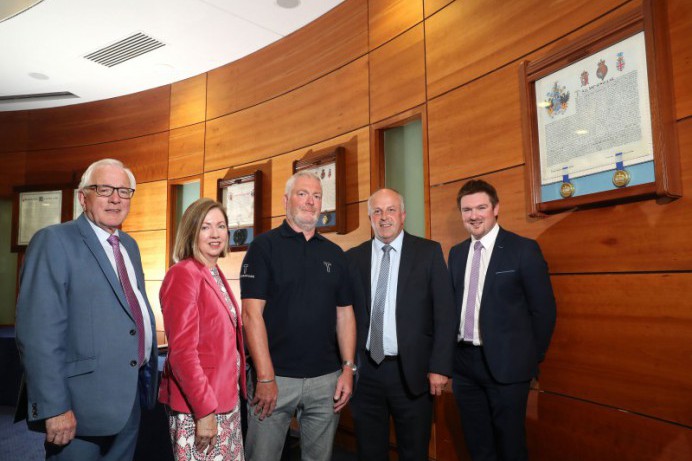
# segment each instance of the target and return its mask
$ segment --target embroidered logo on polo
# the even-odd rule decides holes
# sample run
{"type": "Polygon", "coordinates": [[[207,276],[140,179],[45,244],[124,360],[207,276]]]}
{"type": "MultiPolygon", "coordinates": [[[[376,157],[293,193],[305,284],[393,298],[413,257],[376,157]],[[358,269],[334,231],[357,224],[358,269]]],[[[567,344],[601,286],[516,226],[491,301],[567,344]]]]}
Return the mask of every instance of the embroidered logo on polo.
{"type": "Polygon", "coordinates": [[[255,275],[251,274],[247,274],[247,271],[249,264],[243,264],[242,267],[242,273],[240,274],[240,278],[255,278],[255,275]]]}
{"type": "Polygon", "coordinates": [[[325,266],[327,273],[330,273],[331,271],[331,269],[332,263],[327,261],[323,261],[323,263],[325,266]]]}

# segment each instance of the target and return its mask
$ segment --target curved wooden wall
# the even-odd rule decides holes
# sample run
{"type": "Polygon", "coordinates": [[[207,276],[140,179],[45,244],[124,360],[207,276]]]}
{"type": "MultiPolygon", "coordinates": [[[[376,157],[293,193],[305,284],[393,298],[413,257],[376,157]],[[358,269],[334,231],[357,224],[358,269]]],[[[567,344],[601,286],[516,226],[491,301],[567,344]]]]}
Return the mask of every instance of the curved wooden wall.
{"type": "MultiPolygon", "coordinates": [[[[166,268],[168,181],[201,176],[203,196],[216,197],[216,181],[233,168],[255,163],[264,170],[269,184],[262,221],[274,227],[283,219],[282,190],[293,160],[311,151],[342,145],[346,146],[348,234],[329,236],[346,249],[370,237],[365,201],[370,193],[371,125],[416,107],[422,107],[427,117],[431,235],[447,249],[465,237],[454,203],[455,193],[466,178],[483,177],[497,185],[502,205],[500,222],[504,227],[539,240],[549,264],[558,302],[558,322],[554,340],[541,373],[541,392],[531,392],[527,428],[533,460],[692,460],[692,254],[689,235],[692,220],[692,3],[685,0],[666,0],[668,11],[677,123],[685,197],[668,204],[644,201],[591,210],[562,213],[539,221],[526,218],[524,172],[518,76],[519,60],[539,58],[608,20],[640,6],[640,0],[571,1],[433,0],[348,0],[328,14],[286,38],[239,61],[179,83],[116,99],[62,108],[0,114],[0,196],[8,198],[14,185],[72,181],[95,158],[115,156],[131,166],[140,183],[125,227],[141,245],[150,299],[154,302],[166,268]]],[[[451,392],[437,400],[431,457],[440,460],[467,460],[451,392]]],[[[232,253],[222,264],[235,289],[242,253],[232,253]]],[[[351,444],[349,416],[345,416],[339,440],[351,444]]]]}

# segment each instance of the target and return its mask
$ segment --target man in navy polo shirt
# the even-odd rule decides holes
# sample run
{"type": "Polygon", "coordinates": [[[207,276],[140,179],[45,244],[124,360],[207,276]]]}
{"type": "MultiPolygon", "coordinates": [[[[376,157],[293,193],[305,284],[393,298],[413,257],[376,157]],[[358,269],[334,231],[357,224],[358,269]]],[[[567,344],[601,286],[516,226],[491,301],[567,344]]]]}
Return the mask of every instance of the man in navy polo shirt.
{"type": "Polygon", "coordinates": [[[322,190],[320,178],[309,172],[298,172],[287,181],[284,198],[287,219],[280,226],[259,236],[252,242],[241,267],[240,281],[245,330],[252,363],[251,378],[248,382],[251,402],[245,448],[247,461],[271,461],[280,459],[285,437],[292,417],[296,412],[301,428],[301,451],[303,460],[331,460],[332,446],[339,419],[339,412],[349,401],[353,387],[356,329],[345,257],[342,249],[316,232],[316,224],[321,212],[322,190]]]}

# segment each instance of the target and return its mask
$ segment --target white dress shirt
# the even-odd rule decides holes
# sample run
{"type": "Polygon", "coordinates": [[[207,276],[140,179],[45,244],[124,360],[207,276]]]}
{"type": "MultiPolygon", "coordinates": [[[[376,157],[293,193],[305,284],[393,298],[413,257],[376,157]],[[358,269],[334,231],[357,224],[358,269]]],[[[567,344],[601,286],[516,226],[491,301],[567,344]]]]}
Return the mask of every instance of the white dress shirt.
{"type": "MultiPolygon", "coordinates": [[[[390,263],[385,304],[383,330],[383,344],[384,354],[388,356],[393,356],[398,355],[398,348],[396,326],[396,306],[398,279],[398,275],[401,258],[401,253],[404,233],[403,231],[389,244],[392,248],[389,253],[390,259],[390,263]]],[[[371,271],[371,325],[372,321],[373,306],[381,264],[384,254],[382,250],[384,243],[375,238],[372,242],[371,271]]],[[[370,351],[370,333],[369,331],[366,347],[370,351]]]]}
{"type": "MultiPolygon", "coordinates": [[[[475,309],[473,335],[473,344],[477,346],[482,345],[482,339],[480,335],[479,324],[479,320],[482,294],[488,266],[500,227],[496,222],[494,227],[484,236],[480,240],[482,245],[480,263],[478,285],[474,309],[475,309]]],[[[464,281],[464,295],[462,303],[460,327],[457,337],[457,341],[462,341],[465,324],[465,315],[468,308],[467,302],[471,269],[475,242],[478,240],[472,237],[467,259],[464,281]]]]}
{"type": "MultiPolygon", "coordinates": [[[[142,314],[143,323],[145,332],[144,353],[144,358],[146,364],[151,354],[152,344],[152,334],[151,321],[148,309],[138,285],[134,268],[125,246],[121,244],[119,245],[123,257],[129,280],[139,304],[142,314]]],[[[107,256],[112,266],[116,276],[119,279],[113,248],[111,244],[107,240],[111,234],[94,224],[88,217],[87,220],[93,229],[107,256]]],[[[114,233],[119,236],[118,229],[114,233]]]]}

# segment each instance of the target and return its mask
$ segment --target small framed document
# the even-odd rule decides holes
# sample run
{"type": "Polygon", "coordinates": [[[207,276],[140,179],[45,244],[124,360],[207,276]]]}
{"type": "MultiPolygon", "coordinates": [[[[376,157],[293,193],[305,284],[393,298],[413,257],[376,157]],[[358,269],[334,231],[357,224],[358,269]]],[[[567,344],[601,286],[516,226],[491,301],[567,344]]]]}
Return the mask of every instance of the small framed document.
{"type": "Polygon", "coordinates": [[[57,185],[55,186],[19,186],[14,188],[13,195],[11,250],[15,252],[25,249],[36,232],[45,227],[72,219],[68,214],[71,210],[71,203],[72,198],[70,186],[57,185]]]}
{"type": "Polygon", "coordinates": [[[79,190],[80,189],[77,188],[73,189],[72,202],[72,219],[77,219],[82,214],[83,210],[79,200],[79,190]]]}
{"type": "Polygon", "coordinates": [[[345,234],[347,229],[346,222],[345,185],[345,149],[340,146],[333,149],[309,154],[293,163],[293,172],[308,171],[315,173],[322,181],[322,210],[316,228],[322,233],[333,232],[340,234],[345,234]]]}
{"type": "Polygon", "coordinates": [[[525,158],[527,170],[527,195],[529,214],[533,216],[579,207],[600,205],[644,198],[672,199],[681,196],[679,157],[673,112],[672,93],[665,25],[666,16],[660,2],[645,0],[641,9],[622,15],[604,26],[544,58],[533,62],[522,61],[520,69],[525,158]]]}
{"type": "Polygon", "coordinates": [[[218,180],[218,199],[223,205],[226,210],[229,222],[229,251],[243,251],[261,231],[261,207],[262,175],[261,170],[254,167],[230,170],[225,178],[218,180]]]}

